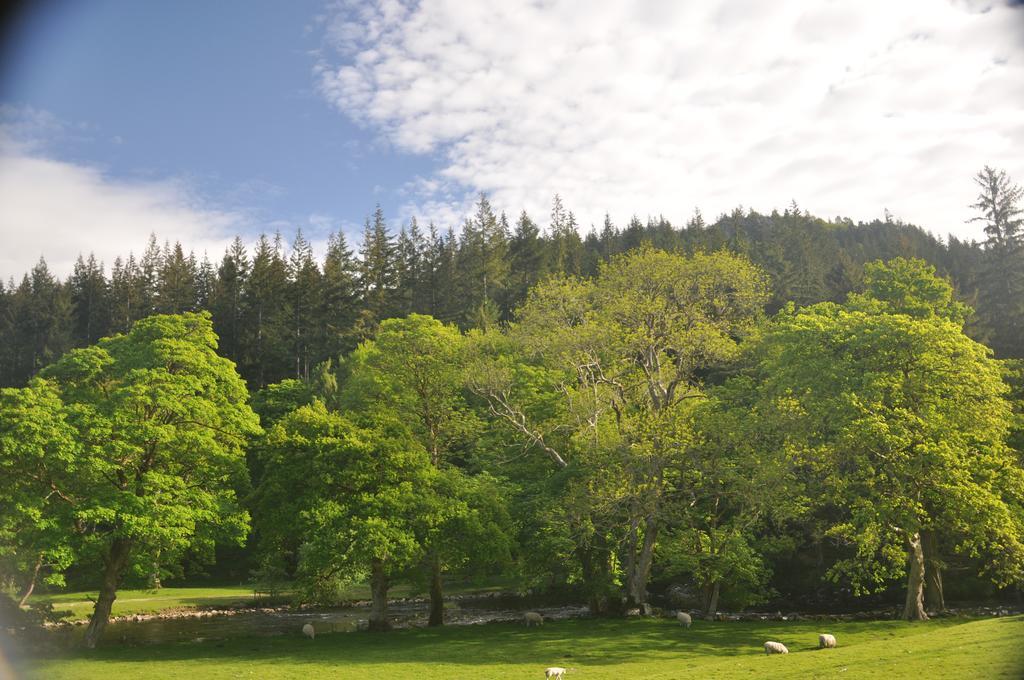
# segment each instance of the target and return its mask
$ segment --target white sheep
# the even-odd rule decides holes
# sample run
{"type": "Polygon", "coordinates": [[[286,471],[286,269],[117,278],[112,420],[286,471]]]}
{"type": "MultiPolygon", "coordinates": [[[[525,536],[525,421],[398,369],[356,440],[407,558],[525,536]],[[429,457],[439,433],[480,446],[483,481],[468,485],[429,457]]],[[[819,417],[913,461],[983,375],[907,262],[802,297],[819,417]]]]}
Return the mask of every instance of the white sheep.
{"type": "Polygon", "coordinates": [[[679,611],[676,616],[679,623],[686,628],[690,628],[692,624],[692,619],[691,615],[683,611],[679,611]]]}
{"type": "Polygon", "coordinates": [[[818,638],[819,644],[819,649],[832,648],[836,648],[836,639],[833,635],[829,634],[819,634],[818,638]]]}
{"type": "Polygon", "coordinates": [[[566,673],[567,669],[562,667],[550,667],[545,670],[545,678],[549,680],[563,680],[563,675],[566,673]]]}
{"type": "Polygon", "coordinates": [[[788,654],[789,652],[785,645],[779,642],[771,641],[765,641],[764,646],[766,655],[771,654],[788,654]]]}
{"type": "Polygon", "coordinates": [[[314,626],[310,623],[305,623],[302,628],[302,632],[304,635],[312,640],[315,639],[315,630],[314,626]]]}
{"type": "Polygon", "coordinates": [[[523,615],[523,619],[526,626],[529,627],[533,625],[543,625],[543,616],[536,612],[527,612],[523,615]]]}

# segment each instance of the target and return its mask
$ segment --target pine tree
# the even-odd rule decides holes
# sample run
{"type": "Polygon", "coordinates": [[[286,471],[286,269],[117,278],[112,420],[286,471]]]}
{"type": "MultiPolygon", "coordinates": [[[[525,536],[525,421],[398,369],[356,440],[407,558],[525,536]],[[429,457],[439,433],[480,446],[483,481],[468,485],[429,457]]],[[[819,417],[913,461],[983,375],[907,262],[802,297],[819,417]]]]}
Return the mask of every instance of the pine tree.
{"type": "Polygon", "coordinates": [[[272,243],[264,234],[260,236],[253,256],[249,280],[243,295],[243,327],[245,334],[245,345],[243,351],[243,362],[246,378],[258,388],[277,381],[289,374],[291,366],[288,360],[286,305],[288,281],[287,266],[281,254],[280,237],[278,233],[272,243]]]}
{"type": "Polygon", "coordinates": [[[621,245],[621,250],[624,252],[640,247],[645,241],[645,230],[638,216],[633,215],[620,237],[621,245]]]}
{"type": "Polygon", "coordinates": [[[602,259],[607,260],[613,255],[619,252],[617,241],[619,236],[618,231],[612,222],[609,214],[605,213],[604,219],[601,233],[599,237],[599,242],[600,252],[602,259]]]}
{"type": "Polygon", "coordinates": [[[578,232],[578,225],[572,211],[566,212],[559,195],[555,194],[553,201],[550,230],[553,250],[552,271],[573,275],[581,274],[583,245],[578,232]]]}
{"type": "Polygon", "coordinates": [[[216,273],[206,253],[204,252],[203,259],[196,269],[195,289],[196,307],[198,309],[210,310],[215,287],[216,287],[216,273]]]}
{"type": "Polygon", "coordinates": [[[197,274],[194,257],[186,257],[180,241],[172,246],[165,244],[158,275],[155,311],[162,314],[176,314],[196,310],[196,278],[197,274]]]}
{"type": "Polygon", "coordinates": [[[433,282],[434,296],[431,315],[446,323],[453,323],[461,316],[465,306],[458,298],[458,287],[459,274],[457,264],[457,240],[453,229],[449,227],[445,234],[440,234],[431,226],[432,242],[433,282]]]}
{"type": "Polygon", "coordinates": [[[8,384],[21,385],[42,368],[59,357],[71,347],[71,325],[70,302],[67,290],[50,272],[45,259],[41,258],[29,274],[25,275],[13,295],[11,307],[13,334],[12,339],[13,368],[8,384]]]}
{"type": "Polygon", "coordinates": [[[980,306],[979,313],[983,326],[987,329],[989,343],[1000,357],[1024,357],[1024,221],[1021,200],[1024,195],[1024,189],[1014,183],[1005,172],[986,166],[974,178],[980,189],[977,202],[971,206],[980,213],[970,221],[982,223],[986,237],[984,244],[984,258],[977,282],[980,306]]]}
{"type": "Polygon", "coordinates": [[[369,338],[379,321],[392,315],[397,282],[396,254],[394,240],[390,234],[379,203],[375,210],[372,221],[368,218],[365,222],[363,240],[360,249],[361,258],[359,283],[364,313],[359,321],[359,331],[362,336],[369,338]]]}
{"type": "Polygon", "coordinates": [[[524,210],[517,221],[515,231],[509,244],[510,262],[510,294],[507,300],[507,305],[503,312],[504,318],[510,318],[512,313],[526,298],[527,292],[547,274],[546,260],[544,243],[540,236],[540,230],[524,210]]]}
{"type": "Polygon", "coordinates": [[[420,314],[429,314],[432,307],[432,292],[430,288],[433,274],[434,264],[431,260],[431,249],[432,239],[436,232],[436,228],[431,224],[429,228],[429,233],[424,233],[414,216],[410,221],[409,237],[415,252],[414,281],[411,304],[411,311],[420,314]]]}
{"type": "MultiPolygon", "coordinates": [[[[414,307],[414,297],[417,286],[420,266],[419,255],[411,232],[402,227],[397,240],[395,252],[396,282],[396,289],[394,297],[394,311],[397,316],[405,316],[412,312],[414,307]]],[[[414,217],[409,230],[418,229],[414,217]]]]}
{"type": "Polygon", "coordinates": [[[323,267],[322,288],[318,318],[319,334],[317,360],[335,359],[355,347],[354,330],[359,308],[358,285],[358,266],[342,232],[330,234],[323,267]]]}
{"type": "Polygon", "coordinates": [[[111,331],[115,333],[126,333],[134,322],[145,314],[145,281],[141,270],[133,254],[129,253],[127,260],[123,261],[119,257],[114,261],[110,284],[110,297],[111,331]]]}
{"type": "Polygon", "coordinates": [[[316,315],[320,307],[321,283],[321,275],[313,256],[311,246],[298,229],[288,262],[288,305],[290,320],[289,328],[296,378],[308,379],[313,362],[317,320],[316,315]]]}
{"type": "Polygon", "coordinates": [[[110,332],[111,321],[110,310],[109,287],[104,274],[102,265],[97,262],[93,254],[90,254],[88,260],[78,257],[68,284],[70,297],[72,322],[71,333],[73,345],[78,346],[93,344],[110,332]]]}
{"type": "Polygon", "coordinates": [[[6,386],[12,384],[8,382],[8,377],[13,375],[12,339],[14,331],[12,313],[12,305],[14,290],[13,280],[8,286],[0,279],[0,386],[6,386]]]}
{"type": "Polygon", "coordinates": [[[222,354],[238,364],[242,363],[244,308],[244,296],[250,272],[250,264],[244,245],[239,237],[235,237],[231,245],[227,248],[220,264],[210,302],[210,306],[214,327],[220,339],[219,347],[222,354]]]}
{"type": "Polygon", "coordinates": [[[132,321],[148,316],[156,312],[161,269],[163,265],[163,256],[155,235],[151,232],[147,246],[139,263],[139,277],[137,281],[137,291],[139,295],[138,313],[134,317],[132,321]]]}
{"type": "Polygon", "coordinates": [[[465,223],[460,240],[457,258],[457,266],[459,278],[459,296],[462,302],[461,323],[466,326],[478,325],[478,321],[496,316],[496,300],[504,300],[509,274],[507,228],[495,214],[485,194],[480,194],[474,216],[465,223]],[[489,310],[482,316],[485,307],[489,310]]]}

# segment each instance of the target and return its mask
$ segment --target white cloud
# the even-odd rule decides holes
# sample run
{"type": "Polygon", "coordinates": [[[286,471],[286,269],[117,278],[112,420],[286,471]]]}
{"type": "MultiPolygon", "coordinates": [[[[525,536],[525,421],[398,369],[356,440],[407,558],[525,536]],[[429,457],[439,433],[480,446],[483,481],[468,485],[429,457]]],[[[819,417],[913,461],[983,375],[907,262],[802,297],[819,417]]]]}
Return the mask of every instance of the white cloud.
{"type": "Polygon", "coordinates": [[[979,238],[978,225],[964,225],[975,192],[971,177],[984,163],[1003,168],[1024,184],[1024,11],[994,2],[911,0],[664,2],[660,0],[510,0],[500,3],[430,0],[414,3],[383,0],[372,5],[343,3],[324,21],[326,40],[335,47],[334,58],[323,57],[316,70],[323,96],[350,117],[379,131],[402,151],[439,154],[444,161],[436,177],[424,178],[406,211],[449,216],[462,212],[467,194],[486,190],[496,206],[544,218],[557,191],[583,224],[599,224],[606,210],[621,224],[634,212],[662,214],[682,223],[697,204],[710,216],[741,204],[766,211],[795,199],[814,214],[869,220],[888,210],[937,233],[979,238]]]}
{"type": "Polygon", "coordinates": [[[125,256],[132,250],[138,257],[145,247],[150,233],[155,233],[160,240],[178,241],[201,257],[205,250],[214,262],[239,228],[240,215],[208,208],[193,196],[186,185],[177,181],[133,182],[112,179],[94,167],[65,162],[30,153],[16,145],[7,144],[0,158],[0,277],[19,277],[43,255],[53,272],[63,277],[69,274],[78,255],[92,252],[110,268],[116,256],[125,256]]]}

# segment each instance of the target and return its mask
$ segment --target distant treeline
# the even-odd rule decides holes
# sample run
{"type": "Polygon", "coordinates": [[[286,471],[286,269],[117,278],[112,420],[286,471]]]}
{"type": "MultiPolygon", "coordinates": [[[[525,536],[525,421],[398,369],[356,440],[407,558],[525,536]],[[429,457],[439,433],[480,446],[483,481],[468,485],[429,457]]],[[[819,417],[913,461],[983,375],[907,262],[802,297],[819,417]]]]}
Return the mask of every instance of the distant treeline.
{"type": "Polygon", "coordinates": [[[771,276],[770,313],[790,301],[802,306],[822,301],[840,301],[859,285],[864,263],[900,257],[925,259],[951,280],[960,299],[977,311],[967,328],[972,337],[989,345],[999,357],[1024,357],[1024,258],[1017,215],[1001,215],[999,202],[1014,195],[1007,176],[987,168],[975,178],[982,188],[977,207],[987,235],[985,242],[965,242],[950,236],[946,243],[921,228],[887,217],[867,223],[813,217],[796,205],[767,215],[739,208],[707,225],[699,212],[680,227],[661,217],[616,226],[607,217],[602,225],[581,236],[575,216],[556,195],[547,225],[543,227],[524,212],[514,219],[493,210],[485,195],[480,197],[474,215],[457,230],[412,222],[397,229],[388,224],[380,207],[368,218],[355,254],[342,233],[332,235],[323,260],[318,262],[300,230],[287,245],[280,234],[260,237],[251,250],[237,237],[217,263],[199,259],[179,243],[161,245],[154,234],[142,256],[118,257],[109,270],[92,256],[80,257],[66,282],[56,278],[42,259],[20,282],[0,283],[0,385],[17,386],[72,347],[91,345],[102,337],[127,331],[136,320],[158,313],[210,310],[222,354],[234,361],[252,389],[290,377],[306,378],[317,363],[349,352],[384,319],[420,312],[467,329],[510,320],[532,285],[554,273],[593,277],[602,261],[642,245],[683,253],[725,249],[746,256],[771,276]]]}

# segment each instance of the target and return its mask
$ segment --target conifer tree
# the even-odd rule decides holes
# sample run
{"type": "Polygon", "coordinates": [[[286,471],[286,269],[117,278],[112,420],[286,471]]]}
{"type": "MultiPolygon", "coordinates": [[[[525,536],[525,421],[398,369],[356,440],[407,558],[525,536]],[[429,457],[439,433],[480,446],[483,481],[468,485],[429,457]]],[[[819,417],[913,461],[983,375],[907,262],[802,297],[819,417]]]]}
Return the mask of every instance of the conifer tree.
{"type": "Polygon", "coordinates": [[[196,310],[196,270],[194,258],[186,256],[180,242],[175,242],[173,247],[165,243],[156,286],[155,312],[166,314],[175,314],[196,310]]]}
{"type": "Polygon", "coordinates": [[[41,368],[63,354],[71,345],[71,328],[70,303],[66,288],[51,274],[45,260],[42,256],[30,273],[25,275],[14,293],[11,307],[13,335],[12,339],[13,371],[9,384],[21,385],[41,368]]]}
{"type": "Polygon", "coordinates": [[[314,358],[314,352],[316,313],[320,307],[321,277],[309,243],[298,229],[288,262],[288,295],[289,327],[294,367],[294,377],[307,380],[314,358]]]}
{"type": "Polygon", "coordinates": [[[286,323],[287,267],[281,253],[279,234],[272,243],[264,234],[259,239],[253,256],[249,281],[243,297],[245,339],[244,362],[247,379],[259,387],[277,381],[289,373],[290,365],[286,341],[286,323]]]}
{"type": "Polygon", "coordinates": [[[983,323],[989,332],[989,342],[1000,357],[1024,357],[1024,221],[1021,200],[1024,195],[1024,189],[1014,183],[1004,171],[985,166],[974,178],[980,189],[977,202],[970,206],[980,213],[970,221],[982,223],[986,236],[984,244],[984,259],[978,278],[980,313],[983,323]]]}
{"type": "Polygon", "coordinates": [[[244,295],[250,271],[250,262],[244,246],[240,238],[236,236],[232,243],[226,250],[217,272],[217,276],[210,302],[210,308],[215,329],[220,338],[220,348],[224,355],[240,364],[242,359],[244,308],[244,295]]]}
{"type": "Polygon", "coordinates": [[[317,324],[320,334],[318,345],[318,360],[334,359],[354,348],[355,342],[353,333],[359,307],[358,286],[358,265],[349,249],[343,231],[330,234],[323,266],[322,289],[317,324]]]}
{"type": "Polygon", "coordinates": [[[544,245],[539,229],[524,210],[517,221],[515,231],[509,244],[510,264],[510,291],[508,307],[503,311],[506,318],[511,317],[511,312],[525,300],[528,290],[547,275],[546,257],[544,245]]]}
{"type": "Polygon", "coordinates": [[[367,219],[364,226],[363,242],[360,247],[360,291],[363,304],[363,315],[359,322],[360,328],[359,332],[364,336],[371,334],[379,321],[391,315],[397,283],[397,274],[395,244],[384,218],[382,209],[378,203],[372,219],[367,219]]]}
{"type": "MultiPolygon", "coordinates": [[[[414,253],[412,256],[413,284],[411,299],[411,311],[415,313],[426,314],[430,312],[432,304],[432,297],[430,287],[433,274],[433,263],[431,259],[431,235],[420,228],[414,216],[410,221],[409,236],[414,253]]],[[[436,231],[435,227],[431,224],[430,228],[436,231]]]]}
{"type": "Polygon", "coordinates": [[[139,278],[137,282],[139,297],[138,314],[135,319],[143,318],[156,312],[160,274],[163,263],[163,254],[157,242],[156,235],[151,233],[145,250],[139,264],[139,278]]]}
{"type": "Polygon", "coordinates": [[[486,195],[480,194],[474,217],[466,221],[460,239],[457,261],[460,298],[462,303],[462,323],[467,326],[476,325],[480,319],[493,317],[496,310],[496,300],[503,299],[509,274],[507,230],[495,214],[486,195]],[[481,316],[485,308],[488,312],[481,316]]]}
{"type": "MultiPolygon", "coordinates": [[[[398,316],[405,316],[413,311],[415,290],[418,282],[419,264],[418,252],[414,241],[410,232],[403,226],[400,230],[395,249],[396,285],[394,300],[394,313],[398,316]]],[[[415,219],[413,219],[410,229],[415,227],[415,219]]]]}
{"type": "Polygon", "coordinates": [[[115,333],[122,333],[127,332],[133,322],[144,315],[144,304],[145,286],[141,270],[133,254],[129,253],[127,260],[122,261],[120,257],[115,259],[111,275],[110,290],[111,331],[115,333]]]}
{"type": "Polygon", "coordinates": [[[74,345],[83,345],[92,344],[109,333],[110,327],[110,305],[108,284],[105,278],[102,265],[97,262],[92,253],[86,261],[80,256],[76,259],[72,275],[68,282],[71,306],[72,326],[71,333],[74,345]]]}
{"type": "Polygon", "coordinates": [[[209,310],[216,285],[216,273],[206,253],[204,252],[202,263],[195,267],[196,274],[195,283],[195,291],[196,309],[201,309],[209,310]]]}

